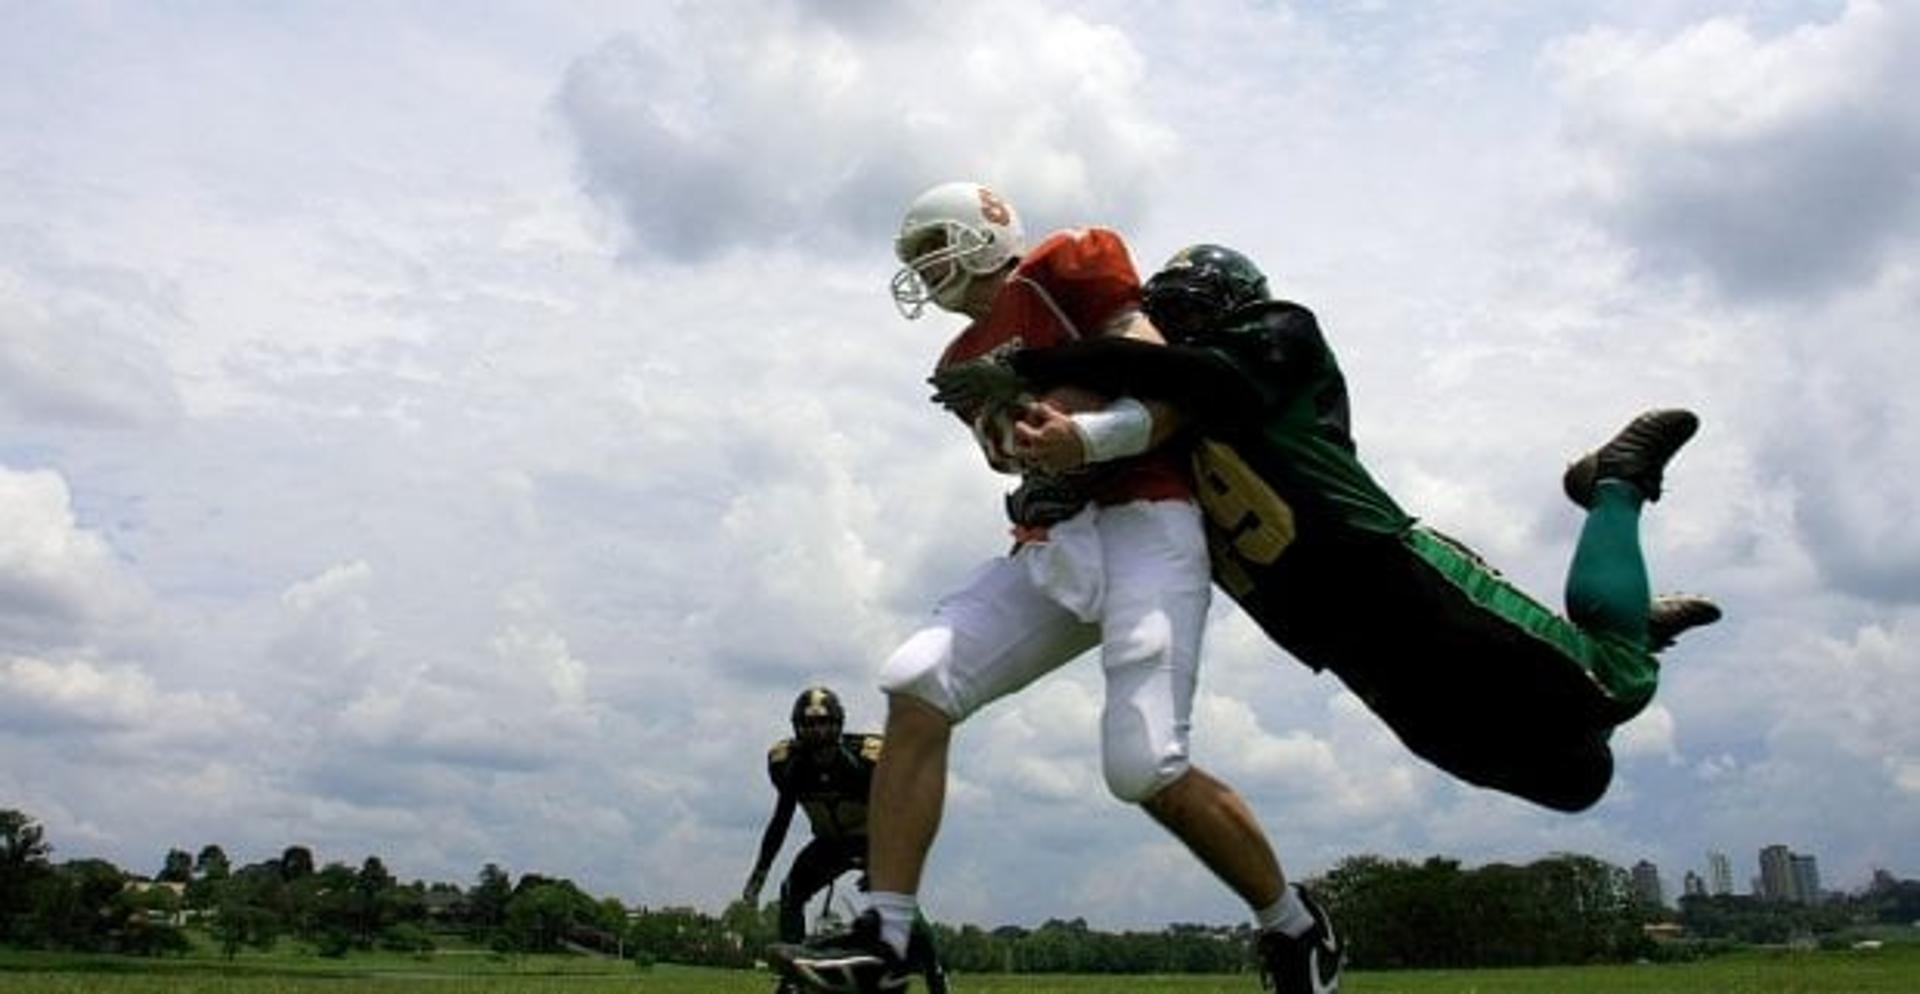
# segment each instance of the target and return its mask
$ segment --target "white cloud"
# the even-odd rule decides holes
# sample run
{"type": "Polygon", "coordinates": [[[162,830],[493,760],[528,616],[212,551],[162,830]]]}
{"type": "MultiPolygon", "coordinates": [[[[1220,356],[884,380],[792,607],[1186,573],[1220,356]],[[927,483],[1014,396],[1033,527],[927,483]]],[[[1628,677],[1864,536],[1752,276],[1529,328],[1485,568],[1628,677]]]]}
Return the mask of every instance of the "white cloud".
{"type": "MultiPolygon", "coordinates": [[[[1802,544],[1830,585],[1859,597],[1907,605],[1920,599],[1920,501],[1911,488],[1888,484],[1920,472],[1920,453],[1903,438],[1920,419],[1920,402],[1905,385],[1906,370],[1920,360],[1920,343],[1905,335],[1872,343],[1857,335],[1804,333],[1793,337],[1782,351],[1794,362],[1794,402],[1762,416],[1769,430],[1756,449],[1758,484],[1791,495],[1793,526],[1801,532],[1802,544]]],[[[1920,304],[1920,269],[1907,265],[1851,292],[1817,317],[1818,325],[1829,329],[1900,327],[1920,304]]]]}
{"type": "Polygon", "coordinates": [[[16,471],[0,465],[0,519],[8,523],[0,532],[0,648],[27,650],[94,644],[108,622],[132,622],[145,604],[144,590],[104,540],[76,522],[67,481],[54,470],[16,471]]]}
{"type": "Polygon", "coordinates": [[[1833,21],[1762,35],[1737,16],[1712,17],[1670,38],[1597,27],[1558,46],[1551,55],[1566,113],[1567,137],[1585,158],[1581,184],[1598,217],[1648,255],[1648,274],[1668,273],[1670,264],[1705,274],[1736,296],[1789,298],[1832,291],[1869,275],[1912,245],[1920,192],[1908,166],[1920,150],[1920,116],[1904,96],[1920,79],[1906,53],[1920,37],[1920,18],[1910,5],[1851,0],[1833,21]]]}
{"type": "Polygon", "coordinates": [[[0,226],[0,410],[25,420],[98,427],[127,427],[163,421],[176,414],[179,402],[162,352],[154,340],[171,322],[161,302],[131,273],[97,273],[60,281],[68,286],[51,299],[43,299],[32,287],[44,285],[8,268],[11,242],[25,241],[22,251],[44,246],[36,239],[14,239],[0,226]]]}
{"type": "Polygon", "coordinates": [[[1054,218],[1124,221],[1144,208],[1139,195],[1169,152],[1170,134],[1142,108],[1143,62],[1129,38],[1118,30],[1043,5],[997,2],[960,5],[923,2],[895,5],[869,23],[803,4],[709,4],[641,32],[621,33],[573,65],[558,103],[578,143],[585,187],[624,221],[630,249],[638,255],[684,261],[708,258],[723,250],[768,246],[856,248],[884,243],[906,198],[935,183],[954,178],[982,178],[1054,218]],[[1047,58],[1025,56],[1043,44],[1047,58]]]}
{"type": "Polygon", "coordinates": [[[494,639],[493,647],[502,662],[508,665],[524,665],[539,675],[557,705],[564,708],[577,708],[585,703],[586,666],[570,655],[565,638],[553,631],[532,631],[516,626],[511,626],[494,639]]]}
{"type": "Polygon", "coordinates": [[[52,661],[28,657],[0,657],[0,710],[15,733],[28,729],[49,733],[124,736],[148,746],[219,743],[238,733],[257,733],[261,728],[232,693],[209,695],[191,691],[171,692],[162,690],[147,673],[130,665],[108,666],[85,660],[52,661]]]}
{"type": "Polygon", "coordinates": [[[1649,756],[1678,761],[1674,738],[1675,724],[1672,714],[1664,705],[1656,703],[1648,706],[1644,711],[1618,730],[1611,743],[1617,758],[1624,759],[1649,756]]]}
{"type": "Polygon", "coordinates": [[[281,602],[295,616],[304,618],[327,611],[335,605],[350,604],[352,610],[363,612],[365,605],[359,594],[372,576],[372,569],[363,559],[331,566],[315,577],[297,582],[282,592],[281,602]]]}

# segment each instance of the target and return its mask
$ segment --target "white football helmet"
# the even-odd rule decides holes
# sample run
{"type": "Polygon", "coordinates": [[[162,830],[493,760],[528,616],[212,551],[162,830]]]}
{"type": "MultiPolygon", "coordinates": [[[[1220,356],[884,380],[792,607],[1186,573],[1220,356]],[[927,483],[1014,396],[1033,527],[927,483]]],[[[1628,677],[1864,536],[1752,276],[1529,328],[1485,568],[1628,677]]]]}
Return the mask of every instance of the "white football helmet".
{"type": "Polygon", "coordinates": [[[895,256],[904,264],[890,282],[893,297],[904,318],[916,319],[929,301],[949,310],[957,310],[974,276],[994,272],[1025,251],[1025,238],[1021,223],[1011,204],[980,183],[961,181],[938,185],[918,196],[908,207],[895,243],[895,256]]]}

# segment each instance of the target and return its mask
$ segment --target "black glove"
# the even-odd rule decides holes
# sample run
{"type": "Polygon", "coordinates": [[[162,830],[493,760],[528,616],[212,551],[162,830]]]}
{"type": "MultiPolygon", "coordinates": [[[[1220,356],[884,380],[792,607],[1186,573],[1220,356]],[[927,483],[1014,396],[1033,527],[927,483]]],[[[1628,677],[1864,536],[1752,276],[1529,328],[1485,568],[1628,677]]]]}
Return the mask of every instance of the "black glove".
{"type": "Polygon", "coordinates": [[[932,401],[963,417],[970,417],[979,410],[1010,404],[1025,391],[1025,386],[1002,353],[991,353],[984,356],[947,366],[935,372],[927,381],[936,388],[932,401]]]}
{"type": "Polygon", "coordinates": [[[1067,519],[1078,513],[1089,501],[1081,482],[1063,477],[1035,473],[1024,477],[1019,487],[1006,495],[1005,501],[1008,518],[1017,526],[1045,527],[1067,519]]]}

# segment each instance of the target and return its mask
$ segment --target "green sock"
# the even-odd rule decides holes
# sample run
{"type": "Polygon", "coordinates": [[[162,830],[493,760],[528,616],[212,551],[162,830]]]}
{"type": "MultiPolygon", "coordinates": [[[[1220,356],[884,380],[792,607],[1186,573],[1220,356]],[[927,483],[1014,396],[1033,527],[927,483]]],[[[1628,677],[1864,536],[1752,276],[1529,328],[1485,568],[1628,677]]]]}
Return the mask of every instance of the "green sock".
{"type": "Polygon", "coordinates": [[[1639,539],[1639,517],[1644,498],[1637,488],[1624,480],[1602,479],[1595,486],[1593,503],[1586,519],[1568,573],[1565,594],[1568,617],[1583,629],[1610,633],[1645,642],[1651,592],[1639,539]]]}

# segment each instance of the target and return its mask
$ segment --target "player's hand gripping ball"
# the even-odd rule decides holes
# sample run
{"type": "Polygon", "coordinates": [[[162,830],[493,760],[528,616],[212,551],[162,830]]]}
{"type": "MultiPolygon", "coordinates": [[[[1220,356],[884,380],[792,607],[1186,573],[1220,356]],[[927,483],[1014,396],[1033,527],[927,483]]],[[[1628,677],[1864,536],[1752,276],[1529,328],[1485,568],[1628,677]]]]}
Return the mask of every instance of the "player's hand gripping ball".
{"type": "Polygon", "coordinates": [[[985,411],[975,420],[975,427],[993,465],[1004,472],[1021,473],[1036,471],[1055,473],[1074,470],[1086,463],[1084,442],[1070,420],[1071,414],[1101,409],[1109,402],[1103,395],[1078,387],[1067,386],[1050,389],[1038,397],[1024,393],[1010,402],[985,411]]]}

